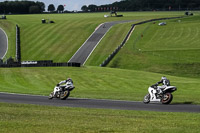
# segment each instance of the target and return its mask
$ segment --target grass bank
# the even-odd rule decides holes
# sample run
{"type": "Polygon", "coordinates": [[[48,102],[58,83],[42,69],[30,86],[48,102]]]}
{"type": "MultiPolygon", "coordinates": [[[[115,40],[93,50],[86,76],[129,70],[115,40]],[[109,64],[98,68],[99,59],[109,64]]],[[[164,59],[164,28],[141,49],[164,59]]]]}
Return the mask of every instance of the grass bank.
{"type": "Polygon", "coordinates": [[[0,132],[12,133],[15,132],[25,133],[27,132],[31,133],[38,132],[36,133],[51,132],[89,132],[93,133],[98,132],[123,132],[146,133],[158,133],[163,132],[186,133],[190,132],[194,133],[198,133],[200,129],[199,125],[200,121],[200,115],[197,113],[173,113],[138,111],[107,110],[99,109],[90,109],[74,108],[60,107],[42,106],[32,105],[14,104],[10,104],[0,103],[0,132]]]}
{"type": "Polygon", "coordinates": [[[16,33],[15,26],[13,23],[6,20],[1,20],[0,18],[0,28],[1,28],[6,32],[8,39],[8,50],[4,60],[8,59],[10,57],[15,57],[15,50],[16,52],[15,45],[16,40],[15,38],[16,34],[14,33],[16,33]]]}
{"type": "Polygon", "coordinates": [[[158,26],[158,21],[155,23],[150,23],[142,25],[136,26],[135,30],[132,35],[130,39],[125,46],[110,63],[108,66],[111,67],[117,68],[130,69],[160,73],[165,73],[165,74],[200,78],[200,71],[199,67],[200,63],[199,55],[200,57],[199,34],[200,29],[199,24],[199,20],[200,16],[195,16],[187,18],[171,20],[166,20],[167,24],[166,26],[158,26]]]}
{"type": "MultiPolygon", "coordinates": [[[[74,80],[75,90],[71,94],[72,97],[87,98],[112,99],[142,101],[144,96],[147,92],[147,88],[151,85],[155,83],[161,79],[162,74],[158,74],[149,72],[138,71],[132,70],[114,69],[110,68],[90,67],[74,68],[67,67],[63,67],[55,68],[48,67],[46,68],[0,68],[0,91],[5,92],[23,93],[30,94],[47,95],[53,90],[54,86],[62,80],[67,79],[65,78],[70,77],[74,80]]],[[[183,103],[188,102],[195,104],[200,104],[199,98],[200,92],[200,80],[193,78],[187,78],[165,75],[171,80],[171,84],[177,86],[179,90],[174,93],[174,98],[173,102],[179,103],[183,103]]]]}
{"type": "MultiPolygon", "coordinates": [[[[9,41],[10,46],[9,50],[11,54],[7,54],[8,57],[15,55],[15,42],[12,40],[15,40],[15,25],[18,24],[21,29],[21,40],[22,60],[53,60],[56,62],[65,62],[69,60],[72,56],[78,49],[94,31],[97,26],[102,23],[111,21],[132,20],[141,20],[151,18],[156,18],[166,16],[166,17],[171,16],[179,16],[185,14],[182,12],[128,12],[126,13],[119,13],[124,15],[124,17],[115,17],[103,18],[104,14],[110,14],[108,13],[93,13],[55,14],[46,14],[24,15],[8,15],[6,20],[0,20],[0,26],[6,29],[7,33],[11,35],[11,31],[7,30],[9,27],[12,31],[12,34],[10,38],[12,38],[11,42],[9,41]],[[43,19],[52,20],[56,23],[52,24],[42,24],[41,21],[43,19]],[[7,27],[3,26],[9,23],[11,24],[7,27]]],[[[121,35],[121,32],[125,32],[123,28],[119,28],[117,36],[121,35]]],[[[110,45],[109,43],[106,45],[110,45]]]]}
{"type": "MultiPolygon", "coordinates": [[[[200,71],[199,63],[200,65],[199,54],[199,30],[200,30],[199,23],[200,17],[199,12],[196,12],[194,16],[178,19],[169,20],[165,20],[147,23],[148,24],[137,25],[131,36],[128,41],[125,45],[110,63],[107,67],[118,68],[136,70],[147,71],[159,73],[189,77],[199,77],[200,71]],[[164,26],[158,26],[158,22],[159,23],[164,21],[168,24],[164,26]]],[[[121,28],[125,30],[118,31],[120,28],[116,26],[112,28],[101,42],[97,47],[85,65],[99,66],[114,50],[122,41],[124,37],[127,33],[125,32],[130,29],[130,25],[125,24],[121,24],[121,28]],[[117,33],[122,33],[118,36],[117,33]]]]}

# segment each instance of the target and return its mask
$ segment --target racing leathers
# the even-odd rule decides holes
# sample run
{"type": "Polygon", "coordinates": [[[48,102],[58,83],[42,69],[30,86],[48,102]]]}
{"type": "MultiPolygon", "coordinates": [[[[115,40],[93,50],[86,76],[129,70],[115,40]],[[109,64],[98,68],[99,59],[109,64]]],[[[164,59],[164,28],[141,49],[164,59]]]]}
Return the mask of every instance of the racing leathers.
{"type": "Polygon", "coordinates": [[[67,78],[69,79],[62,81],[58,84],[57,83],[57,87],[54,89],[54,97],[56,93],[57,92],[58,92],[62,90],[62,89],[67,87],[68,86],[73,86],[73,82],[71,78],[67,78]]]}
{"type": "Polygon", "coordinates": [[[170,82],[166,77],[162,77],[160,81],[155,84],[157,87],[157,90],[158,94],[161,94],[163,89],[167,87],[168,86],[170,86],[170,82]],[[160,84],[162,84],[162,86],[158,86],[160,84]]]}

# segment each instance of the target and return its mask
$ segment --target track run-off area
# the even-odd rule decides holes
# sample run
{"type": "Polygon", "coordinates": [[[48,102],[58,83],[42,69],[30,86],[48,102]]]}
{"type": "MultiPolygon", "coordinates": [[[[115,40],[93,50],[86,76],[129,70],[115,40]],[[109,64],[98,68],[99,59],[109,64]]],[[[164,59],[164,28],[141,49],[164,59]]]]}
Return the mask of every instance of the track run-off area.
{"type": "Polygon", "coordinates": [[[132,101],[114,100],[94,99],[76,98],[72,98],[70,97],[66,100],[55,99],[49,100],[47,96],[31,95],[22,94],[6,93],[0,93],[0,102],[9,103],[28,104],[42,105],[55,106],[75,107],[87,108],[108,109],[128,110],[148,111],[170,112],[183,112],[200,113],[200,105],[185,104],[173,103],[168,105],[164,105],[159,103],[145,104],[142,102],[132,101]]]}

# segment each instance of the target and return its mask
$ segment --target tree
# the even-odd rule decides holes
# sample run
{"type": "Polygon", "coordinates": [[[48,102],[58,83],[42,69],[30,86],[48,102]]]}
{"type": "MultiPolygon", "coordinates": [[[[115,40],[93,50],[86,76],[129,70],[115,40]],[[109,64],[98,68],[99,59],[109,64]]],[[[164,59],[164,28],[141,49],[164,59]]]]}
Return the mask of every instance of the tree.
{"type": "Polygon", "coordinates": [[[40,13],[40,9],[39,6],[31,6],[29,9],[29,13],[40,13]]]}
{"type": "Polygon", "coordinates": [[[93,12],[96,10],[94,9],[98,7],[97,6],[92,4],[88,6],[88,11],[93,12]]]}
{"type": "Polygon", "coordinates": [[[21,14],[36,13],[42,13],[45,9],[45,4],[42,2],[26,1],[19,1],[15,0],[17,1],[8,1],[0,2],[0,13],[6,14],[8,13],[21,14]],[[38,10],[39,8],[39,12],[38,10]]]}
{"type": "Polygon", "coordinates": [[[51,12],[55,11],[55,6],[52,4],[51,3],[48,7],[48,11],[51,12]]]}
{"type": "Polygon", "coordinates": [[[62,13],[64,10],[64,6],[63,5],[59,5],[57,9],[57,11],[62,13]]]}
{"type": "Polygon", "coordinates": [[[82,11],[87,12],[88,11],[88,7],[85,5],[84,4],[81,8],[82,11]]]}
{"type": "Polygon", "coordinates": [[[40,8],[40,12],[46,11],[45,10],[45,4],[42,2],[37,1],[36,3],[39,7],[40,8]]]}

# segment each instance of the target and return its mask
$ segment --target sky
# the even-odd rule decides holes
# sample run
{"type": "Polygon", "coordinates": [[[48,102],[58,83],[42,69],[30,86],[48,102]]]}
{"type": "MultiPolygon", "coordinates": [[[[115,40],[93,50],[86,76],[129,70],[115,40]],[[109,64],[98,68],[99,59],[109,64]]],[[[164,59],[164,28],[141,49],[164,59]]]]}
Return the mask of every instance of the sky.
{"type": "MultiPolygon", "coordinates": [[[[122,1],[120,0],[30,0],[33,1],[37,1],[44,2],[46,7],[46,10],[49,4],[54,4],[54,5],[56,9],[58,5],[66,5],[65,8],[65,10],[71,11],[75,10],[80,11],[82,6],[84,5],[88,5],[87,6],[91,4],[97,5],[101,5],[110,4],[117,1],[122,1]]],[[[0,2],[6,1],[4,0],[0,0],[0,2]]],[[[12,0],[6,0],[9,1],[14,1],[12,0]]]]}

